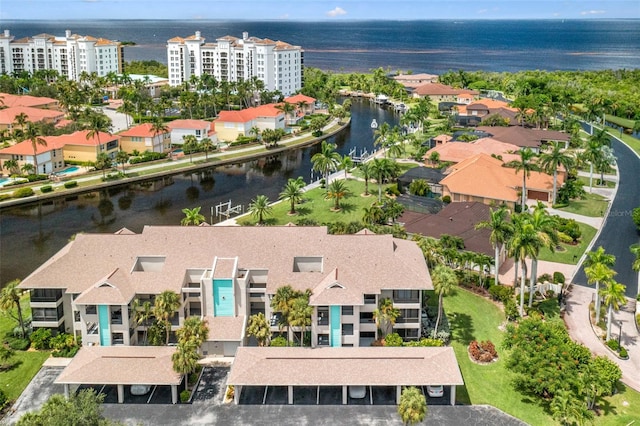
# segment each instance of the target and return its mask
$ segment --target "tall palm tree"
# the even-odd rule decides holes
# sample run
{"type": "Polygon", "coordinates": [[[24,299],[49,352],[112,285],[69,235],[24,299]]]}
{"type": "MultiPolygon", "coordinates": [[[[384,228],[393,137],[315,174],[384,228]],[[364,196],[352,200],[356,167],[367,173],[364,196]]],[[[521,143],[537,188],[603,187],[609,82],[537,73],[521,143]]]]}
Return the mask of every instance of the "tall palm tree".
{"type": "Polygon", "coordinates": [[[178,339],[178,343],[181,343],[191,341],[195,343],[196,347],[199,347],[207,340],[208,336],[209,330],[205,321],[199,317],[195,316],[190,316],[184,320],[183,325],[175,332],[178,339]]]}
{"type": "Polygon", "coordinates": [[[141,326],[145,327],[143,335],[143,345],[146,345],[147,341],[147,336],[149,324],[150,321],[153,317],[153,309],[151,304],[148,300],[142,303],[141,304],[139,299],[134,299],[132,305],[132,309],[134,312],[134,321],[137,327],[141,326]]]}
{"type": "Polygon", "coordinates": [[[601,161],[603,155],[602,146],[609,146],[611,142],[605,128],[604,129],[599,130],[592,135],[587,142],[580,156],[581,159],[588,162],[590,166],[590,175],[589,182],[590,192],[592,192],[592,186],[594,166],[601,161]]]}
{"type": "Polygon", "coordinates": [[[528,257],[531,258],[535,257],[540,243],[540,238],[538,233],[534,226],[529,219],[527,213],[521,213],[512,215],[512,221],[514,229],[512,237],[507,243],[510,255],[514,257],[516,261],[520,261],[522,272],[520,290],[520,308],[519,310],[520,316],[524,316],[524,294],[527,275],[527,268],[526,261],[528,257]]]}
{"type": "Polygon", "coordinates": [[[375,158],[370,165],[371,171],[377,182],[378,186],[378,202],[381,203],[382,185],[384,180],[393,177],[396,172],[397,168],[396,163],[391,160],[387,159],[381,159],[375,158]]]}
{"type": "Polygon", "coordinates": [[[557,189],[557,181],[558,169],[561,165],[568,171],[570,167],[572,167],[574,163],[574,159],[573,155],[566,151],[560,142],[555,141],[550,144],[548,149],[540,155],[540,166],[544,169],[547,174],[553,174],[553,182],[552,205],[556,205],[557,189]]]}
{"type": "Polygon", "coordinates": [[[346,185],[344,180],[334,180],[328,185],[326,194],[327,198],[335,200],[333,210],[336,211],[340,210],[340,200],[350,194],[350,191],[346,185]]]}
{"type": "Polygon", "coordinates": [[[193,152],[197,150],[198,145],[198,141],[195,135],[184,135],[183,138],[183,149],[184,151],[189,153],[190,158],[190,162],[193,162],[192,158],[193,152]]]}
{"type": "Polygon", "coordinates": [[[331,172],[336,170],[341,160],[340,154],[335,151],[336,145],[323,141],[322,142],[320,152],[313,155],[311,159],[313,170],[321,172],[327,185],[329,182],[329,175],[331,172]]]}
{"type": "Polygon", "coordinates": [[[443,297],[452,293],[459,282],[454,272],[450,267],[443,265],[437,265],[434,269],[431,275],[435,292],[438,296],[438,314],[434,330],[434,334],[437,334],[438,328],[442,314],[443,297]]]}
{"type": "Polygon", "coordinates": [[[299,180],[290,178],[281,192],[279,198],[282,200],[289,200],[290,204],[290,209],[289,214],[292,215],[296,214],[295,208],[295,204],[300,202],[302,200],[303,190],[299,180]]]}
{"type": "Polygon", "coordinates": [[[96,137],[98,141],[98,145],[101,146],[100,135],[102,133],[111,133],[112,128],[112,124],[111,119],[104,114],[100,113],[93,112],[89,112],[87,118],[87,129],[89,130],[86,135],[86,140],[96,137]]]}
{"type": "MultiPolygon", "coordinates": [[[[374,140],[374,146],[380,146],[384,149],[386,148],[389,137],[391,133],[391,129],[390,125],[386,122],[385,122],[377,128],[374,132],[375,139],[374,140]]],[[[386,150],[385,155],[386,157],[386,150]]]]}
{"type": "Polygon", "coordinates": [[[198,347],[194,341],[187,341],[185,342],[179,342],[174,353],[172,355],[173,369],[178,373],[184,375],[185,389],[188,390],[188,375],[196,370],[200,357],[198,353],[198,347]]]}
{"type": "Polygon", "coordinates": [[[521,208],[524,212],[526,203],[527,195],[526,184],[526,180],[530,175],[531,171],[537,171],[538,167],[535,162],[536,154],[529,148],[524,148],[519,151],[520,158],[509,163],[508,164],[509,166],[514,168],[516,173],[522,172],[523,178],[521,208]]]}
{"type": "Polygon", "coordinates": [[[480,222],[474,227],[477,229],[482,229],[486,228],[491,230],[490,237],[490,241],[494,247],[495,253],[494,263],[495,267],[495,284],[498,285],[499,281],[500,252],[512,234],[513,227],[508,218],[508,211],[506,207],[501,207],[497,209],[490,209],[490,215],[489,220],[480,222]]]}
{"type": "Polygon", "coordinates": [[[607,308],[607,328],[606,339],[607,341],[611,339],[611,330],[613,319],[613,311],[617,312],[622,305],[626,303],[626,299],[625,294],[626,286],[622,284],[618,283],[614,280],[610,280],[600,291],[604,303],[607,308]]]}
{"type": "Polygon", "coordinates": [[[125,164],[128,162],[129,158],[129,154],[125,151],[121,150],[117,152],[115,159],[116,163],[120,163],[122,166],[122,173],[125,174],[125,164]]]}
{"type": "MultiPolygon", "coordinates": [[[[160,134],[165,135],[169,130],[169,128],[165,123],[161,117],[156,116],[152,118],[151,126],[151,130],[153,135],[153,139],[154,139],[160,134]]],[[[165,147],[163,142],[163,151],[165,147]]],[[[164,135],[163,137],[164,140],[164,135]]]]}
{"type": "Polygon", "coordinates": [[[382,331],[382,338],[391,332],[393,325],[395,325],[397,318],[400,317],[400,310],[394,307],[393,301],[389,298],[383,298],[379,303],[378,308],[374,310],[373,315],[377,328],[382,331]]]}
{"type": "Polygon", "coordinates": [[[186,215],[181,221],[181,226],[188,226],[192,225],[197,226],[206,221],[205,216],[200,213],[201,205],[192,209],[186,208],[181,211],[186,215]]]}
{"type": "Polygon", "coordinates": [[[362,173],[364,181],[365,181],[365,190],[364,195],[367,196],[369,195],[369,188],[368,183],[372,176],[372,172],[371,163],[369,162],[363,162],[358,165],[358,170],[362,173]]]}
{"type": "Polygon", "coordinates": [[[404,425],[411,425],[423,422],[424,419],[427,413],[427,404],[425,395],[416,387],[412,386],[406,388],[402,391],[400,401],[397,409],[404,425]]]}
{"type": "Polygon", "coordinates": [[[292,301],[299,296],[299,292],[295,291],[290,285],[278,287],[275,294],[271,300],[270,305],[273,311],[281,314],[279,325],[280,330],[286,326],[287,332],[287,343],[289,340],[290,314],[292,301]]]}
{"type": "Polygon", "coordinates": [[[12,133],[14,138],[18,139],[23,137],[25,127],[29,122],[29,118],[27,114],[23,112],[16,115],[12,124],[12,129],[13,127],[12,133]]]}
{"type": "Polygon", "coordinates": [[[38,166],[38,162],[37,158],[38,152],[38,146],[47,147],[47,141],[41,137],[41,133],[39,128],[36,124],[32,122],[28,122],[25,130],[23,131],[25,140],[30,140],[32,148],[34,157],[34,171],[36,175],[40,173],[38,166]]]}
{"type": "Polygon", "coordinates": [[[270,205],[268,197],[265,195],[257,195],[255,199],[253,199],[249,206],[249,211],[253,217],[258,219],[258,224],[263,226],[264,222],[264,217],[271,214],[272,208],[270,205]]]}
{"type": "Polygon", "coordinates": [[[599,285],[608,275],[607,269],[611,268],[615,265],[616,259],[614,255],[606,253],[604,247],[599,246],[595,251],[588,252],[583,264],[585,272],[590,283],[596,282],[596,299],[595,303],[596,319],[596,323],[598,323],[600,318],[600,301],[601,303],[599,285]],[[606,268],[595,266],[600,264],[606,268]]]}
{"type": "Polygon", "coordinates": [[[8,283],[0,292],[0,311],[16,319],[22,331],[22,336],[27,337],[25,322],[24,321],[22,309],[20,301],[23,291],[17,287],[21,280],[16,279],[8,283]],[[14,308],[16,309],[16,314],[12,313],[14,308]]]}
{"type": "Polygon", "coordinates": [[[548,214],[544,205],[539,201],[533,212],[529,217],[530,222],[538,235],[538,242],[535,247],[535,253],[532,259],[532,267],[530,280],[529,297],[529,303],[528,305],[531,309],[533,301],[533,289],[537,279],[537,269],[539,250],[545,246],[555,253],[555,248],[558,243],[557,220],[548,214]]]}
{"type": "Polygon", "coordinates": [[[282,112],[287,116],[289,117],[288,123],[291,124],[291,119],[292,113],[296,110],[296,106],[293,104],[289,103],[285,101],[285,102],[282,103],[275,106],[275,108],[282,112]]]}
{"type": "Polygon", "coordinates": [[[208,152],[212,151],[215,149],[215,145],[211,139],[209,138],[203,138],[200,143],[200,147],[205,153],[205,161],[208,161],[208,152]]]}
{"type": "Polygon", "coordinates": [[[170,290],[166,290],[156,296],[153,311],[155,318],[160,322],[164,324],[166,333],[166,343],[168,346],[171,328],[171,320],[175,314],[177,309],[179,309],[181,305],[181,296],[170,290]]]}
{"type": "Polygon", "coordinates": [[[300,346],[304,348],[304,334],[308,327],[310,327],[312,322],[312,315],[314,310],[313,306],[309,306],[309,300],[310,292],[301,294],[292,301],[289,316],[289,323],[291,327],[298,328],[300,329],[300,346]]]}
{"type": "Polygon", "coordinates": [[[262,347],[269,343],[271,333],[269,324],[262,312],[258,313],[250,316],[248,322],[247,331],[247,335],[256,337],[258,342],[258,346],[262,347]]]}
{"type": "Polygon", "coordinates": [[[632,269],[638,273],[637,282],[638,280],[638,287],[640,290],[640,244],[634,244],[630,246],[630,248],[631,253],[635,256],[635,258],[632,264],[632,269]]]}
{"type": "Polygon", "coordinates": [[[350,156],[349,155],[345,155],[341,157],[339,165],[338,165],[340,169],[344,170],[345,181],[347,179],[347,175],[349,170],[353,167],[353,162],[350,156]]]}

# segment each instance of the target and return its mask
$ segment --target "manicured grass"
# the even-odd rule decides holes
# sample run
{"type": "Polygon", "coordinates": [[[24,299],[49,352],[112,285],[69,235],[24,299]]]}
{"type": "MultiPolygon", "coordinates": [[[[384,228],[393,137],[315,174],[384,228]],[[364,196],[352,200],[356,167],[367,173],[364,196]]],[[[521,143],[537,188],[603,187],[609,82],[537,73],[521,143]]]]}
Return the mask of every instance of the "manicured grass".
{"type": "Polygon", "coordinates": [[[578,261],[595,235],[597,231],[595,228],[577,221],[582,233],[582,235],[578,245],[560,244],[564,251],[556,250],[553,254],[548,248],[543,248],[540,252],[538,259],[541,260],[575,265],[578,261]]]}
{"type": "MultiPolygon", "coordinates": [[[[349,190],[350,194],[340,200],[341,209],[337,211],[332,210],[335,200],[326,198],[326,190],[319,188],[313,189],[303,194],[306,201],[296,206],[296,215],[289,215],[290,201],[282,201],[272,206],[272,215],[265,217],[265,222],[269,225],[285,225],[291,222],[295,223],[301,219],[308,219],[313,220],[320,224],[334,222],[341,222],[348,223],[354,221],[362,221],[363,209],[371,206],[377,199],[378,189],[377,184],[369,182],[369,188],[370,196],[366,197],[361,196],[364,192],[365,182],[348,178],[346,185],[349,190]]],[[[249,215],[236,220],[241,225],[255,225],[258,220],[249,215]]],[[[383,202],[385,198],[384,191],[388,185],[383,185],[383,202]]]]}
{"type": "MultiPolygon", "coordinates": [[[[494,406],[534,426],[557,424],[541,405],[514,389],[512,382],[514,375],[503,366],[508,353],[501,347],[504,334],[498,327],[504,322],[504,316],[501,310],[491,302],[464,289],[457,289],[456,294],[444,297],[444,307],[453,331],[452,344],[466,385],[458,389],[457,398],[458,403],[485,404],[494,406]],[[499,357],[498,361],[489,365],[477,365],[469,359],[467,348],[468,342],[475,340],[491,340],[497,348],[499,357]]],[[[594,424],[600,426],[628,425],[640,418],[640,394],[621,383],[617,394],[606,398],[599,405],[602,413],[595,418],[594,424]]],[[[547,317],[557,316],[557,300],[550,299],[539,303],[539,308],[544,311],[547,317]]]]}
{"type": "Polygon", "coordinates": [[[559,208],[560,210],[585,216],[594,217],[603,217],[607,207],[608,201],[603,197],[597,194],[589,193],[589,188],[584,188],[587,192],[584,200],[571,200],[568,206],[559,208]]]}
{"type": "Polygon", "coordinates": [[[629,135],[623,133],[620,137],[619,131],[611,127],[607,127],[607,129],[610,133],[623,140],[625,144],[626,144],[634,151],[640,156],[640,139],[635,138],[629,135]]]}
{"type": "Polygon", "coordinates": [[[634,127],[635,121],[633,120],[615,116],[614,115],[606,114],[605,117],[606,120],[612,123],[619,125],[628,129],[632,129],[634,127]]]}
{"type": "MultiPolygon", "coordinates": [[[[589,177],[583,176],[579,176],[578,179],[585,187],[588,187],[584,190],[588,191],[589,181],[589,177]]],[[[601,186],[603,185],[599,185],[600,177],[599,173],[598,175],[594,175],[593,180],[593,188],[603,187],[601,186]]],[[[614,188],[615,186],[615,182],[606,180],[606,177],[605,180],[606,188],[614,188]]]]}

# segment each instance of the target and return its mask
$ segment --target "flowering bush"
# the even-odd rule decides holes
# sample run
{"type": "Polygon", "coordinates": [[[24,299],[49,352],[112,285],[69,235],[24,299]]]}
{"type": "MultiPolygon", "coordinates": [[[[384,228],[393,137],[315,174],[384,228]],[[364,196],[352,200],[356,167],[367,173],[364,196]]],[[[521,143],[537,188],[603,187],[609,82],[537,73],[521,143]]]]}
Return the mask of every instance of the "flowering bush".
{"type": "Polygon", "coordinates": [[[475,340],[470,343],[469,347],[469,351],[470,355],[474,360],[479,362],[488,363],[492,361],[498,357],[494,344],[490,341],[483,341],[479,342],[475,340]]]}

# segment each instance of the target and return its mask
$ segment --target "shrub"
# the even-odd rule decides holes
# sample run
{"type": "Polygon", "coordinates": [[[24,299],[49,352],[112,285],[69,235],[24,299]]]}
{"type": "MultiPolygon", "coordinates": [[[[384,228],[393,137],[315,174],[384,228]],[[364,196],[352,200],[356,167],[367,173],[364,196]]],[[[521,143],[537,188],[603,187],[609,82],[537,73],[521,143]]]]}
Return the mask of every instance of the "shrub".
{"type": "Polygon", "coordinates": [[[565,244],[569,244],[573,243],[573,238],[570,236],[562,232],[558,231],[557,235],[560,242],[565,244]]]}
{"type": "Polygon", "coordinates": [[[626,349],[622,347],[621,347],[619,351],[619,356],[622,358],[626,358],[628,357],[628,353],[626,349]]]}
{"type": "Polygon", "coordinates": [[[558,224],[557,230],[562,233],[572,238],[572,242],[577,242],[581,236],[581,231],[578,224],[574,219],[570,219],[562,218],[558,216],[554,216],[558,224]]]}
{"type": "Polygon", "coordinates": [[[49,342],[51,338],[51,330],[43,328],[37,328],[30,336],[30,340],[34,348],[38,350],[42,350],[49,349],[49,342]]]}
{"type": "Polygon", "coordinates": [[[281,336],[276,336],[278,337],[273,338],[270,343],[270,346],[275,347],[283,347],[287,346],[287,340],[285,337],[281,336]]]}
{"type": "Polygon", "coordinates": [[[512,321],[518,318],[519,314],[518,308],[514,299],[509,299],[504,303],[504,308],[505,316],[507,320],[512,321]]]}
{"type": "Polygon", "coordinates": [[[640,326],[640,314],[636,315],[636,323],[639,328],[640,326]]]}
{"type": "Polygon", "coordinates": [[[421,338],[420,340],[412,341],[404,343],[403,347],[404,346],[409,347],[439,347],[444,346],[444,342],[441,340],[437,339],[425,338],[421,338]]]}
{"type": "Polygon", "coordinates": [[[553,282],[557,284],[564,284],[565,282],[565,278],[564,274],[558,271],[557,271],[553,273],[553,282]]]}
{"type": "Polygon", "coordinates": [[[393,184],[386,188],[385,193],[388,195],[392,195],[397,196],[401,195],[400,190],[399,192],[397,184],[393,184]]]}
{"type": "Polygon", "coordinates": [[[442,199],[443,203],[447,204],[451,203],[451,197],[448,195],[446,195],[442,197],[442,199]]]}
{"type": "Polygon", "coordinates": [[[24,351],[28,349],[31,343],[29,339],[15,338],[10,338],[12,339],[7,339],[8,346],[12,349],[22,351],[24,351]]]}
{"type": "Polygon", "coordinates": [[[469,352],[471,356],[474,360],[479,362],[488,363],[492,361],[497,358],[497,353],[495,349],[495,345],[489,340],[479,342],[475,340],[470,343],[469,348],[469,352]]]}
{"type": "Polygon", "coordinates": [[[13,197],[16,198],[22,198],[34,195],[34,192],[32,188],[28,187],[23,187],[25,188],[20,188],[14,191],[13,193],[13,197]]]}
{"type": "Polygon", "coordinates": [[[551,282],[553,278],[552,277],[550,274],[546,273],[542,274],[543,275],[538,276],[537,281],[538,283],[551,282]]]}
{"type": "Polygon", "coordinates": [[[44,193],[52,192],[53,191],[53,187],[50,185],[44,185],[46,186],[42,186],[40,189],[41,192],[44,193]]]}
{"type": "Polygon", "coordinates": [[[32,174],[28,174],[27,177],[28,182],[32,182],[46,180],[49,178],[45,175],[37,174],[39,175],[32,174]]]}
{"type": "Polygon", "coordinates": [[[64,187],[68,189],[71,188],[76,187],[77,185],[77,181],[68,181],[64,183],[64,187]]]}
{"type": "Polygon", "coordinates": [[[505,303],[512,297],[513,293],[513,287],[506,286],[502,285],[494,285],[489,287],[489,293],[493,299],[505,303]]]}
{"type": "Polygon", "coordinates": [[[180,402],[182,403],[186,403],[188,402],[191,395],[191,392],[187,390],[184,390],[180,392],[180,402]]]}
{"type": "Polygon", "coordinates": [[[0,194],[0,201],[3,201],[11,198],[11,194],[4,193],[6,194],[0,194]]]}
{"type": "Polygon", "coordinates": [[[636,207],[638,208],[633,209],[632,213],[632,217],[633,221],[639,231],[640,229],[640,207],[636,207]]]}
{"type": "Polygon", "coordinates": [[[0,391],[0,411],[6,405],[8,401],[7,397],[5,393],[1,388],[0,391]]]}
{"type": "Polygon", "coordinates": [[[235,395],[235,389],[234,385],[229,385],[227,387],[225,395],[226,399],[233,399],[235,395]]]}
{"type": "Polygon", "coordinates": [[[606,342],[606,344],[609,348],[617,352],[618,350],[619,352],[620,347],[617,341],[613,339],[610,340],[606,342]]]}
{"type": "Polygon", "coordinates": [[[400,337],[398,333],[391,333],[387,335],[386,335],[384,341],[385,339],[385,346],[394,347],[402,346],[403,345],[403,341],[402,337],[400,337]]]}

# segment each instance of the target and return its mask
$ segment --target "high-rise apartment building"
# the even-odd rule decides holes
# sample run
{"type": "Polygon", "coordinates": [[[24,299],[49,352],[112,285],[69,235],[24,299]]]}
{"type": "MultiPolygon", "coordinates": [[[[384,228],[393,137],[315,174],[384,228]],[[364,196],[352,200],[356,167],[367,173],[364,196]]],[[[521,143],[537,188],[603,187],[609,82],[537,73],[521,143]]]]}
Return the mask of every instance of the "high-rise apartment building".
{"type": "Polygon", "coordinates": [[[285,42],[249,37],[248,33],[244,32],[242,38],[227,36],[216,39],[215,43],[205,43],[205,39],[198,30],[194,35],[184,38],[178,36],[167,41],[168,69],[170,85],[177,86],[190,79],[192,75],[199,77],[206,74],[212,75],[219,81],[240,82],[256,77],[263,82],[266,90],[278,90],[286,96],[293,94],[302,87],[303,76],[304,50],[299,46],[295,46],[285,42]]]}
{"type": "Polygon", "coordinates": [[[48,34],[43,34],[17,39],[11,35],[9,30],[5,30],[0,36],[0,74],[8,74],[25,71],[31,73],[42,70],[54,70],[71,80],[79,80],[81,72],[91,73],[95,72],[99,76],[104,76],[111,72],[116,73],[121,73],[123,69],[123,51],[121,43],[107,39],[76,35],[67,30],[64,36],[59,37],[48,34]]]}

